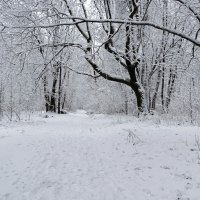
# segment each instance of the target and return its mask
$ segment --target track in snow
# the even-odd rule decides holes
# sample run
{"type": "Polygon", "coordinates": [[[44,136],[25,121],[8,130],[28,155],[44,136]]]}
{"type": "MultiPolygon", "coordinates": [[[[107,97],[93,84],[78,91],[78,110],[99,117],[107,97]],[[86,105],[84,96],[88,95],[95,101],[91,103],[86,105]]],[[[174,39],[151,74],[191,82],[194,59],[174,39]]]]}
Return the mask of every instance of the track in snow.
{"type": "Polygon", "coordinates": [[[124,118],[103,116],[88,116],[84,113],[77,113],[45,119],[45,123],[36,123],[8,128],[0,128],[0,200],[114,200],[168,200],[200,200],[200,166],[197,162],[197,151],[190,151],[195,145],[192,138],[200,133],[198,128],[189,128],[184,130],[192,131],[189,136],[180,129],[176,128],[172,129],[163,127],[157,128],[139,122],[124,118]],[[128,133],[125,129],[129,129],[140,138],[128,137],[128,133]],[[133,139],[136,144],[129,143],[129,139],[133,139]],[[185,141],[189,137],[187,145],[185,141]],[[141,129],[141,125],[146,126],[141,129]]]}

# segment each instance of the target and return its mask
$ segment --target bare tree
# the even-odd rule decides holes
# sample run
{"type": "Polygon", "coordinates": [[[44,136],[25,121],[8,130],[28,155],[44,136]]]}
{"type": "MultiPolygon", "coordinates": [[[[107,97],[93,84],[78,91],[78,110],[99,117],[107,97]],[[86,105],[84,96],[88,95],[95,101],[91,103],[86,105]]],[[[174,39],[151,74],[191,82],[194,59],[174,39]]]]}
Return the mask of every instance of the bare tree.
{"type": "MultiPolygon", "coordinates": [[[[130,87],[135,95],[137,102],[139,113],[144,113],[148,110],[155,109],[159,99],[161,102],[163,111],[167,111],[171,102],[175,87],[176,80],[178,76],[178,64],[172,61],[180,55],[184,45],[186,53],[192,49],[194,54],[200,46],[200,42],[198,37],[200,28],[199,20],[199,14],[196,10],[199,4],[198,0],[192,3],[180,0],[169,1],[165,0],[160,1],[154,0],[147,0],[119,1],[115,0],[101,1],[94,0],[89,3],[81,0],[77,1],[69,0],[61,0],[57,2],[45,3],[46,8],[42,3],[32,5],[28,12],[37,14],[34,9],[39,9],[43,14],[38,15],[38,19],[34,19],[27,15],[16,15],[21,19],[26,19],[25,21],[30,23],[23,23],[14,25],[2,22],[1,25],[3,33],[7,29],[17,30],[22,29],[26,33],[36,30],[45,30],[56,31],[54,30],[76,27],[75,35],[78,39],[71,41],[60,40],[55,43],[52,41],[41,43],[38,46],[43,48],[50,47],[57,51],[58,47],[65,49],[70,47],[80,49],[87,63],[91,66],[95,73],[107,80],[123,84],[130,87]],[[112,66],[105,64],[104,59],[109,57],[112,61],[112,66]],[[172,7],[176,7],[176,13],[168,12],[172,7]],[[159,8],[162,12],[161,20],[157,14],[159,8]],[[163,7],[156,7],[156,2],[162,3],[163,7]],[[192,19],[185,17],[188,14],[192,15],[192,19]],[[56,16],[60,21],[51,20],[56,16]],[[154,10],[155,17],[150,13],[154,10]],[[151,41],[147,37],[152,37],[151,41]],[[150,45],[154,46],[151,50],[150,45]],[[190,24],[188,27],[184,24],[190,24]],[[177,11],[182,8],[181,12],[177,11]],[[182,21],[178,20],[182,17],[182,21]],[[149,52],[153,49],[153,53],[149,52]],[[154,38],[151,36],[155,34],[154,38]],[[151,63],[149,60],[151,56],[151,63]]],[[[55,72],[53,88],[51,94],[55,93],[56,87],[58,90],[58,97],[60,100],[60,81],[62,69],[59,64],[55,72]]],[[[46,101],[53,102],[55,108],[55,102],[53,98],[46,97],[46,101]]],[[[47,84],[44,77],[44,85],[47,84]]],[[[53,65],[55,66],[60,57],[53,65]]]]}

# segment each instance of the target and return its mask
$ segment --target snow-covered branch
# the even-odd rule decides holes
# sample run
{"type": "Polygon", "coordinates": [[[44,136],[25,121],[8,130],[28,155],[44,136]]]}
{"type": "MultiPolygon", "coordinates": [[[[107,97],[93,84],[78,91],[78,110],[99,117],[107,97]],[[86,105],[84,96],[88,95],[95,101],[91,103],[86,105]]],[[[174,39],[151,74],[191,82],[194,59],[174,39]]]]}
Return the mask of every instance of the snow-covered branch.
{"type": "Polygon", "coordinates": [[[45,28],[45,29],[49,28],[53,28],[59,26],[69,26],[81,24],[86,23],[100,23],[98,24],[107,23],[124,24],[128,24],[138,26],[147,26],[152,27],[159,30],[168,32],[169,33],[180,37],[189,41],[199,47],[200,47],[200,41],[197,40],[192,37],[185,34],[179,31],[168,28],[152,22],[146,21],[136,21],[124,19],[91,19],[78,17],[72,16],[67,18],[73,20],[77,20],[77,21],[61,23],[57,24],[41,25],[23,26],[13,26],[7,27],[9,26],[4,26],[4,30],[6,28],[19,29],[38,28],[45,28]]]}

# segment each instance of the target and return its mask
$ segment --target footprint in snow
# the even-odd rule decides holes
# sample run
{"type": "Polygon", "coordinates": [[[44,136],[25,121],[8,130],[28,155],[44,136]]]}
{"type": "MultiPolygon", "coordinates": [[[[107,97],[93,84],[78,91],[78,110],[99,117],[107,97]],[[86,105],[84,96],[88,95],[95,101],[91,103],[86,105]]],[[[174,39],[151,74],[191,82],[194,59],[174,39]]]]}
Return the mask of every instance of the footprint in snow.
{"type": "Polygon", "coordinates": [[[168,166],[161,166],[159,167],[166,170],[170,170],[170,167],[168,166]]]}
{"type": "Polygon", "coordinates": [[[186,190],[192,189],[193,188],[192,184],[188,182],[185,187],[186,190]]]}

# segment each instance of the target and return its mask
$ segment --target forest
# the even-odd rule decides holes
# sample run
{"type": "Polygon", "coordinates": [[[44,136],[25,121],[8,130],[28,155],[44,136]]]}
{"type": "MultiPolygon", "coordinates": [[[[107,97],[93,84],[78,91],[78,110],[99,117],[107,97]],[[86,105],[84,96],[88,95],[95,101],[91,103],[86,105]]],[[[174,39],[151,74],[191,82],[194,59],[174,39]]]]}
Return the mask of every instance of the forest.
{"type": "Polygon", "coordinates": [[[198,0],[185,1],[181,0],[134,0],[130,1],[112,0],[47,0],[43,1],[33,0],[1,0],[0,7],[1,14],[0,19],[1,72],[0,83],[0,117],[5,116],[10,119],[19,119],[22,112],[32,113],[34,111],[43,110],[60,113],[80,109],[85,109],[91,112],[112,114],[121,113],[133,115],[148,114],[156,114],[176,117],[185,121],[198,122],[199,114],[199,97],[200,93],[199,86],[199,64],[200,42],[199,38],[200,24],[199,8],[200,4],[198,0]]]}
{"type": "Polygon", "coordinates": [[[200,200],[200,11],[200,0],[0,0],[0,200],[200,200]]]}

